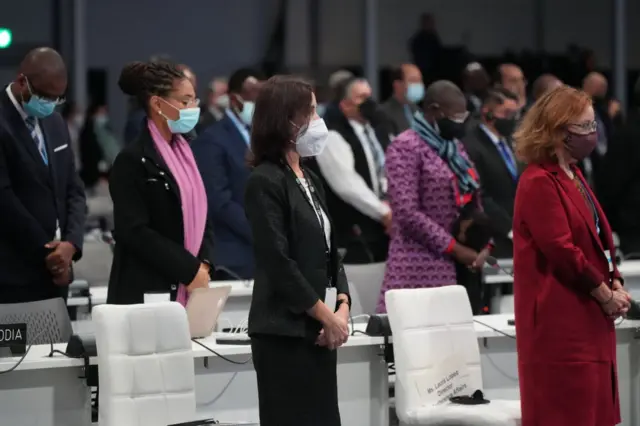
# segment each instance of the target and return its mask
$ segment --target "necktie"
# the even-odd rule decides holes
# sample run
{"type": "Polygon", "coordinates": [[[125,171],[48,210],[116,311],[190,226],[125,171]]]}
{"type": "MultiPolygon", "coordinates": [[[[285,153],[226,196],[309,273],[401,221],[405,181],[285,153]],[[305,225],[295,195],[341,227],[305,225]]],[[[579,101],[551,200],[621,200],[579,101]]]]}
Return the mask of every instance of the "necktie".
{"type": "Polygon", "coordinates": [[[371,128],[367,126],[364,129],[365,138],[370,149],[375,167],[376,178],[373,183],[375,192],[380,196],[382,196],[386,190],[386,186],[383,182],[384,178],[384,166],[385,162],[384,153],[379,143],[373,137],[371,128]]]}
{"type": "Polygon", "coordinates": [[[514,180],[516,180],[518,175],[516,166],[514,162],[509,148],[503,139],[498,140],[498,147],[501,155],[507,167],[509,172],[514,180]]]}
{"type": "Polygon", "coordinates": [[[39,136],[38,132],[36,130],[36,118],[32,117],[28,117],[24,120],[30,132],[32,138],[36,144],[39,152],[42,158],[45,165],[48,165],[48,156],[43,138],[39,136]]]}
{"type": "Polygon", "coordinates": [[[371,152],[375,163],[377,176],[381,177],[384,166],[384,154],[379,144],[373,137],[371,134],[371,130],[366,126],[364,129],[365,136],[371,152]]]}

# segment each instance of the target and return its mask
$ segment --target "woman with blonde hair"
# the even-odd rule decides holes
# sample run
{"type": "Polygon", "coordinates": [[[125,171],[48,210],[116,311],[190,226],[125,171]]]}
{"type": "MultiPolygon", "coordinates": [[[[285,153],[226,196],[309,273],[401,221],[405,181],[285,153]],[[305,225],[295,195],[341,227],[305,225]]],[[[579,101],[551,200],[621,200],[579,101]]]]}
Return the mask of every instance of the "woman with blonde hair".
{"type": "Polygon", "coordinates": [[[597,143],[596,126],[591,98],[582,91],[563,86],[545,94],[529,110],[515,136],[517,156],[528,165],[520,177],[516,195],[513,224],[514,256],[514,285],[517,344],[522,411],[522,426],[612,426],[620,423],[616,361],[616,341],[614,319],[625,314],[629,307],[629,295],[623,288],[623,280],[614,262],[615,252],[610,226],[599,204],[576,164],[589,155],[597,143]]]}

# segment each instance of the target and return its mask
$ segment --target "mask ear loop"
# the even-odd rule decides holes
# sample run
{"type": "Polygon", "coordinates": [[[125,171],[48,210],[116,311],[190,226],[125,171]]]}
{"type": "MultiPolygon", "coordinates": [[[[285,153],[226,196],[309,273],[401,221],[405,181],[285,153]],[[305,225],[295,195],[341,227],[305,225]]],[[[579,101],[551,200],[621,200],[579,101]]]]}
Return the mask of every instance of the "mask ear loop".
{"type": "MultiPolygon", "coordinates": [[[[164,102],[164,103],[177,110],[180,117],[180,109],[171,104],[160,96],[158,96],[156,97],[164,102]]],[[[163,113],[159,106],[157,110],[159,115],[165,119],[167,120],[171,120],[170,118],[166,116],[167,115],[163,113]]]]}

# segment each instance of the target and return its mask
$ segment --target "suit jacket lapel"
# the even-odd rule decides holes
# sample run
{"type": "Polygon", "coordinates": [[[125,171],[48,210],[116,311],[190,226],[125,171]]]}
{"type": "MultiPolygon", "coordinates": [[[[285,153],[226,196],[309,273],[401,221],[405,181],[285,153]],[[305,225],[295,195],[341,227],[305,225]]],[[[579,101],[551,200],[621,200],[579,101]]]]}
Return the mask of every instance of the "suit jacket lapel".
{"type": "MultiPolygon", "coordinates": [[[[552,165],[546,165],[545,168],[551,172],[559,183],[573,204],[580,213],[587,224],[590,232],[593,238],[602,251],[604,251],[602,241],[596,229],[593,214],[588,204],[576,186],[576,185],[558,165],[554,164],[552,165]]],[[[601,212],[597,210],[599,217],[602,217],[601,212]]],[[[588,187],[584,188],[589,191],[588,187]]]]}
{"type": "MultiPolygon", "coordinates": [[[[502,168],[504,172],[510,179],[514,180],[512,175],[500,151],[496,145],[491,138],[487,134],[482,127],[478,126],[476,131],[478,132],[478,138],[480,142],[487,148],[488,152],[492,153],[495,161],[500,163],[502,168]]],[[[514,167],[516,166],[514,163],[514,167]]]]}
{"type": "Polygon", "coordinates": [[[11,132],[18,145],[19,150],[21,145],[28,153],[36,164],[37,169],[44,175],[48,176],[48,167],[45,165],[37,147],[37,142],[33,139],[29,130],[26,124],[4,90],[1,95],[2,113],[5,117],[10,127],[11,132]]]}

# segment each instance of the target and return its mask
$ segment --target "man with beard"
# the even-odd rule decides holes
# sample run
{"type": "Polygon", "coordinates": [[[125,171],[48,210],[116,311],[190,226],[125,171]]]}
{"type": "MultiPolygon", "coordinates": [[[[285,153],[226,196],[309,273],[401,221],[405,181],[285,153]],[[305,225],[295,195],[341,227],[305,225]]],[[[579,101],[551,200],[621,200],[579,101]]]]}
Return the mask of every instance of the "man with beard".
{"type": "Polygon", "coordinates": [[[328,209],[334,223],[338,247],[346,249],[344,263],[362,264],[383,262],[387,257],[388,239],[387,234],[391,224],[391,211],[384,199],[386,192],[386,179],[384,175],[385,150],[389,142],[384,116],[373,99],[371,87],[364,78],[352,78],[345,86],[337,108],[329,114],[329,110],[324,118],[329,131],[329,138],[325,150],[312,161],[312,167],[316,169],[327,185],[327,199],[328,209]]]}

